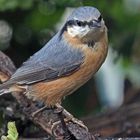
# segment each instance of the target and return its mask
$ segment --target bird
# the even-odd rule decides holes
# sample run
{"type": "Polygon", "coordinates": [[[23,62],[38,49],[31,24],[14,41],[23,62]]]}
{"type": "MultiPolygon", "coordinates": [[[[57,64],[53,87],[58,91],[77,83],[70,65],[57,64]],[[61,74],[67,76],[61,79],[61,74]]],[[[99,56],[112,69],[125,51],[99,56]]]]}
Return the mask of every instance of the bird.
{"type": "Polygon", "coordinates": [[[99,69],[105,60],[108,50],[108,41],[107,28],[105,24],[104,20],[100,12],[97,8],[90,6],[83,6],[75,9],[70,15],[60,30],[50,39],[48,43],[46,43],[44,47],[34,54],[26,61],[19,67],[9,80],[0,85],[0,95],[13,92],[21,93],[25,93],[28,98],[36,101],[41,101],[48,107],[52,107],[57,104],[61,104],[62,99],[66,96],[70,95],[80,87],[86,83],[99,69]]]}

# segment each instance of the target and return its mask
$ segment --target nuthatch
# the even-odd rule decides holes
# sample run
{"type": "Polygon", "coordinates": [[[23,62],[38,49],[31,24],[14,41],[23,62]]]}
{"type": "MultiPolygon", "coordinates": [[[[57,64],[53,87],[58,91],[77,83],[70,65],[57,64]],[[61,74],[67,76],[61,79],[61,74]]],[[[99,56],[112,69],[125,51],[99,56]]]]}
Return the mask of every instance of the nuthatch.
{"type": "Polygon", "coordinates": [[[17,70],[8,81],[0,85],[0,94],[12,92],[24,92],[27,97],[32,99],[44,102],[47,107],[54,106],[58,103],[61,103],[61,99],[66,96],[72,93],[88,81],[98,70],[104,61],[106,57],[108,49],[108,45],[107,30],[103,19],[100,12],[95,7],[84,6],[86,7],[80,7],[73,11],[60,31],[40,50],[32,56],[25,62],[17,70]]]}

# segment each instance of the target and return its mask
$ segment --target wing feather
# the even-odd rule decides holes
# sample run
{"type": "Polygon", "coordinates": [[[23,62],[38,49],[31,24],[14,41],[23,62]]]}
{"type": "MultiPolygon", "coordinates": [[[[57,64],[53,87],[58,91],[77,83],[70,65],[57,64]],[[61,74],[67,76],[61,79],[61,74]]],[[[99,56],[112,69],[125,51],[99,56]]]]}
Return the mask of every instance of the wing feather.
{"type": "Polygon", "coordinates": [[[33,55],[30,59],[23,63],[23,64],[15,73],[11,78],[9,82],[9,83],[26,84],[28,85],[29,84],[35,83],[41,81],[49,81],[71,74],[80,68],[80,66],[83,62],[84,58],[83,52],[82,52],[78,49],[76,49],[68,44],[63,38],[61,39],[60,40],[58,33],[56,36],[52,38],[52,40],[45,45],[42,49],[33,55]]]}

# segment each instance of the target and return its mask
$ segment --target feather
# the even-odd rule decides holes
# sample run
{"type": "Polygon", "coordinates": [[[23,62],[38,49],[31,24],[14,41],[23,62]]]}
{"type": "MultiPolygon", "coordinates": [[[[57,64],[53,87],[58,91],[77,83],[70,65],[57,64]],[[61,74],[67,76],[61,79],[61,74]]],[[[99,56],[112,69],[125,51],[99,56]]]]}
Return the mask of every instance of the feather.
{"type": "Polygon", "coordinates": [[[13,84],[25,85],[29,85],[37,82],[44,81],[49,81],[68,75],[72,74],[74,72],[79,69],[80,65],[83,63],[84,57],[83,52],[80,51],[80,50],[73,47],[69,45],[67,41],[63,38],[60,39],[59,37],[60,33],[57,33],[43,48],[32,56],[25,62],[22,65],[12,76],[10,80],[9,81],[0,86],[0,90],[2,90],[2,88],[7,88],[13,84]]]}

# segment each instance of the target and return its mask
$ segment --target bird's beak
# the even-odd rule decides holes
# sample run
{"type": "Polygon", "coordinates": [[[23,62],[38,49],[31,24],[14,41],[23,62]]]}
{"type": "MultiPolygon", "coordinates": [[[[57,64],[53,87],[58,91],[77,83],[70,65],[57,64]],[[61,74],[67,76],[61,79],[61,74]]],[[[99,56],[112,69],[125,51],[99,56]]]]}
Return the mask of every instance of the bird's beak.
{"type": "Polygon", "coordinates": [[[91,28],[100,28],[101,26],[101,22],[94,21],[93,23],[92,21],[91,28]]]}

